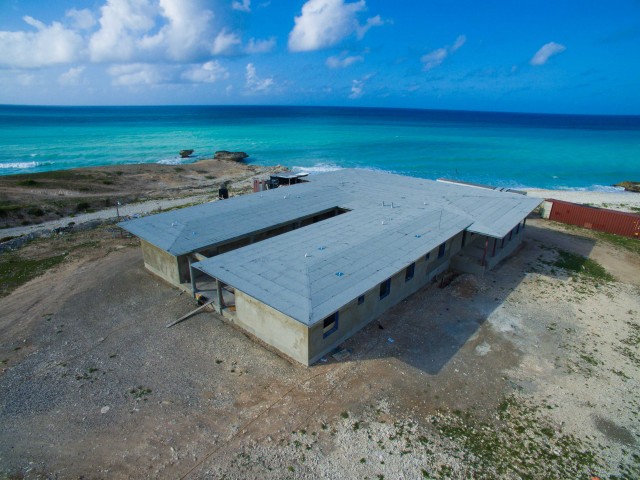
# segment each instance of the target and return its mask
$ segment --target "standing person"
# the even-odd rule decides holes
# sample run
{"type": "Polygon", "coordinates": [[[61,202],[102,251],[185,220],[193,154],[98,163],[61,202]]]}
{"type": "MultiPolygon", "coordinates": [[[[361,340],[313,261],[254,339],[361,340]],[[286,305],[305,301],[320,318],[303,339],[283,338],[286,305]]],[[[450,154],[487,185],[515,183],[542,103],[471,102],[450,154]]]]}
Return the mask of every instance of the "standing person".
{"type": "Polygon", "coordinates": [[[229,197],[229,193],[227,188],[225,184],[222,184],[218,191],[219,200],[220,199],[228,199],[229,197]]]}

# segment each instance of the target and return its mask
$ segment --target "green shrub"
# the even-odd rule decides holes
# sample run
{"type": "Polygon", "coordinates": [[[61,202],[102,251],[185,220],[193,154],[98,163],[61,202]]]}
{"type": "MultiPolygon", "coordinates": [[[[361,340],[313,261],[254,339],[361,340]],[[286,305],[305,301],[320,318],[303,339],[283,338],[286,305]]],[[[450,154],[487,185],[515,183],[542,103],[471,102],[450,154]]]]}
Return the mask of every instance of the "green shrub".
{"type": "Polygon", "coordinates": [[[19,186],[31,187],[40,186],[40,183],[35,180],[31,179],[27,179],[25,180],[20,181],[16,184],[19,186]]]}

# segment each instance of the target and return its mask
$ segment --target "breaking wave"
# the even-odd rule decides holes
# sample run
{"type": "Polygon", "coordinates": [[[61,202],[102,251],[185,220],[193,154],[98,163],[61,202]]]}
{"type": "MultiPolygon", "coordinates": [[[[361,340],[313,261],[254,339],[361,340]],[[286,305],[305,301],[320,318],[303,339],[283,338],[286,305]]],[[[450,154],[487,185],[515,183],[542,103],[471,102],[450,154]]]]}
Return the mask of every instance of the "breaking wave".
{"type": "Polygon", "coordinates": [[[26,169],[35,168],[44,164],[38,162],[32,161],[30,162],[18,162],[4,163],[0,163],[0,169],[26,169]]]}
{"type": "Polygon", "coordinates": [[[621,193],[625,192],[624,187],[619,187],[603,185],[599,185],[595,184],[597,185],[592,185],[588,187],[557,187],[556,190],[571,191],[598,192],[603,193],[621,193]]]}
{"type": "Polygon", "coordinates": [[[174,158],[163,159],[158,161],[157,163],[159,164],[168,165],[181,165],[182,163],[182,159],[178,157],[174,157],[174,158]]]}

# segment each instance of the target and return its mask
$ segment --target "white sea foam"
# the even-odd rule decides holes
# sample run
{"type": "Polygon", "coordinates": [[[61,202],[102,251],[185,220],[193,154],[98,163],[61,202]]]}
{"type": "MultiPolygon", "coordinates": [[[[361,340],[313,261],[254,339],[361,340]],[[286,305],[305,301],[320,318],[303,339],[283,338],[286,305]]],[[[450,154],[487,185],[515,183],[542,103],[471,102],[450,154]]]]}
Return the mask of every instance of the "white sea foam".
{"type": "Polygon", "coordinates": [[[27,169],[34,168],[43,164],[41,163],[33,161],[31,162],[18,162],[4,163],[0,163],[0,169],[27,169]]]}
{"type": "Polygon", "coordinates": [[[319,163],[312,166],[293,166],[292,171],[296,172],[307,173],[311,174],[328,172],[341,170],[344,168],[334,164],[319,163]]]}
{"type": "Polygon", "coordinates": [[[179,157],[175,157],[171,158],[163,159],[157,162],[158,164],[169,165],[181,165],[182,163],[181,158],[179,157]]]}
{"type": "Polygon", "coordinates": [[[596,185],[598,184],[587,187],[557,187],[556,190],[571,191],[589,192],[612,193],[624,193],[625,191],[624,187],[619,187],[603,185],[596,185]]]}

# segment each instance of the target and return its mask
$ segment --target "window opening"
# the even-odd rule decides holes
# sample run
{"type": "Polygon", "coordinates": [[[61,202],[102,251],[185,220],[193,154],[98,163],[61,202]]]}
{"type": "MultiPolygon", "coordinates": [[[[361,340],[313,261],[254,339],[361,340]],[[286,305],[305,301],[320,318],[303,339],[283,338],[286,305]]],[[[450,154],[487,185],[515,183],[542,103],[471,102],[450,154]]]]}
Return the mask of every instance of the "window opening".
{"type": "Polygon", "coordinates": [[[327,337],[336,331],[337,331],[339,323],[339,315],[337,311],[330,316],[324,319],[323,324],[323,338],[327,337]]]}
{"type": "Polygon", "coordinates": [[[389,295],[390,291],[391,283],[391,279],[387,279],[387,280],[381,283],[380,286],[380,299],[382,299],[389,295]]]}
{"type": "Polygon", "coordinates": [[[406,268],[405,275],[405,281],[409,281],[410,280],[414,277],[415,269],[415,262],[414,262],[406,268]]]}

